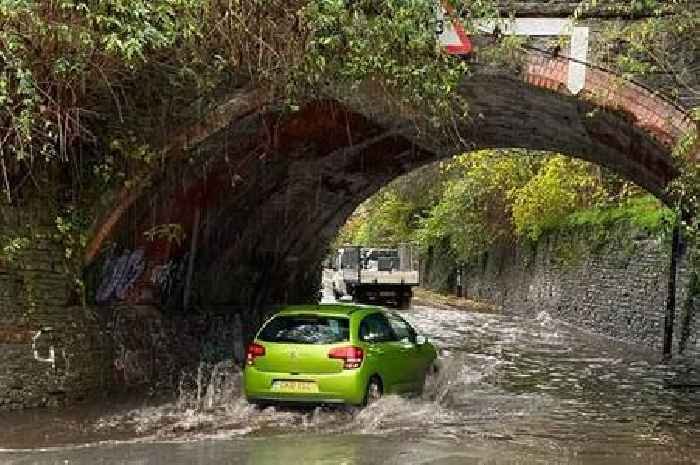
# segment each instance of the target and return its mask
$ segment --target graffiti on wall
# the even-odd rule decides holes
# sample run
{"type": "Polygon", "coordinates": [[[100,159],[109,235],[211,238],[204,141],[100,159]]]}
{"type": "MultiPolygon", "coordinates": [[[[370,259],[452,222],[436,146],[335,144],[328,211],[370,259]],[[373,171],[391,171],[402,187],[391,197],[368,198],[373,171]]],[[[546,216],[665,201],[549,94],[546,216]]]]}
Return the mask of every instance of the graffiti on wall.
{"type": "MultiPolygon", "coordinates": [[[[34,359],[39,362],[51,364],[52,369],[56,370],[57,355],[57,351],[54,345],[53,327],[44,327],[35,333],[32,338],[32,351],[34,359]],[[48,344],[47,356],[41,356],[39,346],[48,344]],[[46,338],[46,342],[42,340],[46,338]]],[[[63,369],[66,374],[68,373],[70,364],[65,349],[61,348],[60,351],[60,355],[63,361],[63,369]]]]}
{"type": "Polygon", "coordinates": [[[52,328],[44,328],[44,329],[37,331],[32,338],[32,348],[34,359],[37,361],[45,363],[50,363],[55,370],[55,350],[53,345],[49,345],[48,353],[48,357],[42,357],[39,353],[37,346],[39,341],[41,337],[44,332],[50,332],[52,328]]]}
{"type": "Polygon", "coordinates": [[[166,305],[171,301],[178,298],[182,292],[186,273],[189,254],[185,254],[184,256],[170,259],[166,264],[155,267],[151,274],[151,282],[157,289],[161,298],[161,302],[166,305]]]}
{"type": "Polygon", "coordinates": [[[100,305],[126,301],[133,303],[152,303],[159,300],[162,305],[168,306],[181,301],[187,272],[189,254],[171,258],[163,264],[152,263],[156,260],[147,258],[144,248],[139,248],[133,251],[128,250],[121,254],[115,254],[106,258],[99,273],[95,298],[96,303],[100,305]]]}
{"type": "Polygon", "coordinates": [[[140,248],[132,252],[128,251],[120,256],[112,256],[107,259],[103,269],[100,281],[100,285],[96,294],[96,300],[98,304],[106,303],[115,300],[120,301],[126,298],[128,292],[141,276],[145,270],[144,250],[140,248]]]}

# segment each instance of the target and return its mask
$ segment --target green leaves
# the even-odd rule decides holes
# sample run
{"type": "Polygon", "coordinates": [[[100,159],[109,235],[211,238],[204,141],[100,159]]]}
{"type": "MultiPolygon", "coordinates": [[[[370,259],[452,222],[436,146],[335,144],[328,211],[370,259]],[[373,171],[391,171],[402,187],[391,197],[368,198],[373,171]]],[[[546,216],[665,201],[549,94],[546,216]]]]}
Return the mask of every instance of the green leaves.
{"type": "Polygon", "coordinates": [[[542,233],[560,226],[566,217],[578,209],[590,206],[595,200],[603,195],[602,187],[591,174],[591,165],[585,162],[566,158],[562,156],[553,156],[546,161],[536,175],[520,188],[512,190],[509,195],[513,202],[512,213],[516,234],[520,236],[525,236],[534,241],[538,240],[542,233]]]}
{"type": "MultiPolygon", "coordinates": [[[[157,122],[165,127],[179,126],[193,114],[177,115],[179,121],[160,121],[156,113],[173,120],[172,108],[188,108],[225,81],[249,79],[254,86],[268,88],[272,99],[284,99],[293,110],[305,100],[329,97],[349,101],[361,95],[360,87],[365,86],[380,94],[384,103],[403,115],[410,114],[422,125],[441,126],[466,113],[467,102],[453,92],[467,70],[467,63],[443,52],[436,40],[435,0],[346,1],[342,0],[233,0],[225,3],[208,0],[61,0],[49,2],[34,0],[0,0],[0,139],[11,166],[9,178],[23,179],[22,171],[39,160],[80,165],[76,160],[83,160],[87,141],[98,153],[106,141],[125,136],[131,130],[144,131],[143,141],[153,142],[152,133],[164,133],[153,127],[157,122]]],[[[459,16],[472,18],[494,14],[493,0],[459,1],[453,3],[459,16]]],[[[90,185],[76,178],[71,185],[90,185]]],[[[362,104],[374,104],[374,96],[362,104]]],[[[81,172],[93,172],[91,166],[81,172]]]]}
{"type": "Polygon", "coordinates": [[[499,241],[507,241],[513,237],[513,227],[511,219],[511,196],[534,176],[540,163],[539,155],[521,150],[501,151],[484,150],[458,156],[443,167],[443,174],[449,178],[438,202],[421,221],[417,237],[423,248],[434,247],[446,244],[456,259],[465,260],[484,251],[492,244],[499,241]]]}
{"type": "Polygon", "coordinates": [[[342,232],[342,242],[369,245],[395,245],[401,242],[416,242],[425,250],[432,248],[447,251],[456,261],[468,261],[488,250],[493,244],[521,240],[538,241],[547,231],[588,228],[600,237],[617,226],[647,230],[652,233],[663,233],[674,220],[674,214],[653,196],[642,192],[590,163],[562,156],[517,150],[484,150],[458,156],[435,167],[425,168],[395,181],[361,206],[342,232]]]}
{"type": "Polygon", "coordinates": [[[8,265],[14,263],[23,250],[27,248],[32,244],[28,237],[21,236],[17,236],[13,237],[0,237],[0,264],[8,265]]]}
{"type": "Polygon", "coordinates": [[[172,224],[163,224],[157,225],[143,233],[148,240],[152,242],[158,240],[164,240],[168,242],[173,243],[180,247],[185,238],[185,233],[181,224],[170,223],[172,224]]]}
{"type": "Polygon", "coordinates": [[[109,80],[124,78],[146,64],[150,56],[160,50],[183,44],[197,35],[200,28],[198,19],[206,3],[196,0],[107,0],[96,2],[86,2],[65,0],[57,2],[2,0],[0,4],[0,137],[7,152],[17,160],[34,159],[38,153],[48,159],[59,150],[64,159],[68,158],[69,142],[83,137],[88,131],[77,112],[86,103],[84,99],[113,84],[109,80]]]}
{"type": "Polygon", "coordinates": [[[630,227],[647,231],[653,233],[665,232],[675,221],[675,216],[672,210],[663,206],[661,202],[651,194],[639,195],[606,204],[601,204],[588,208],[576,210],[566,217],[566,227],[576,228],[581,227],[591,227],[599,229],[612,229],[615,224],[625,224],[630,227]]]}
{"type": "Polygon", "coordinates": [[[617,14],[626,14],[638,18],[634,21],[625,21],[609,22],[603,30],[600,39],[593,44],[596,61],[614,68],[629,78],[646,80],[656,89],[675,99],[685,93],[697,95],[698,75],[698,64],[697,60],[698,48],[697,32],[700,28],[700,13],[695,2],[687,0],[673,0],[665,3],[655,0],[633,0],[619,3],[617,14]]]}
{"type": "Polygon", "coordinates": [[[468,69],[465,63],[442,52],[436,40],[435,27],[435,2],[431,0],[391,0],[384,2],[357,1],[349,4],[339,0],[316,0],[308,3],[301,11],[301,16],[311,33],[305,55],[294,75],[299,89],[315,90],[330,85],[342,92],[351,93],[362,85],[371,83],[382,89],[396,106],[418,108],[429,113],[445,115],[450,112],[459,101],[453,91],[468,69]]]}

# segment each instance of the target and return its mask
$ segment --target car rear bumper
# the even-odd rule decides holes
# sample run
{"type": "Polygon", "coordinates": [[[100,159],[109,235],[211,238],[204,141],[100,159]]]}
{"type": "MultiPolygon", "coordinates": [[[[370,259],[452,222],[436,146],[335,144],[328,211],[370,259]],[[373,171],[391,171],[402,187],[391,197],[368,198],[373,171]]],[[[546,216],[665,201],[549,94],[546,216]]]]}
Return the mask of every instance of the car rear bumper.
{"type": "Polygon", "coordinates": [[[295,374],[258,371],[255,366],[246,366],[244,374],[244,385],[245,395],[248,400],[254,402],[317,404],[342,404],[359,405],[363,403],[366,387],[366,381],[360,369],[352,370],[344,370],[340,373],[324,374],[295,374]],[[273,389],[273,383],[278,380],[293,381],[312,381],[316,383],[317,392],[293,392],[273,389]]]}

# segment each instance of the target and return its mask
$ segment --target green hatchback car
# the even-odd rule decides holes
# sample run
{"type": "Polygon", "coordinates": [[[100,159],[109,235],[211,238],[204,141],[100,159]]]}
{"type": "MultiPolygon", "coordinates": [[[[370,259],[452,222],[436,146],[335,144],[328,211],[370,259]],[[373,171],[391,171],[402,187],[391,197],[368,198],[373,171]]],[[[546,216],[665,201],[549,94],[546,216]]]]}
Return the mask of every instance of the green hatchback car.
{"type": "Polygon", "coordinates": [[[365,405],[386,393],[420,393],[426,378],[435,369],[436,349],[425,337],[420,336],[400,315],[375,307],[353,305],[323,304],[286,307],[266,321],[248,348],[244,379],[245,395],[250,403],[265,404],[285,402],[297,403],[365,405]]]}

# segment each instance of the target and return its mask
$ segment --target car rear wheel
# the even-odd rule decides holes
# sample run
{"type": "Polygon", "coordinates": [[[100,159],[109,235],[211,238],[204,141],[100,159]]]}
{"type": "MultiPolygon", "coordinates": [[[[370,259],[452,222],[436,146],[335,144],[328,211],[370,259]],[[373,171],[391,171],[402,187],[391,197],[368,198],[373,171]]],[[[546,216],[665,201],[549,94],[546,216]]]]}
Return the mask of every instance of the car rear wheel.
{"type": "Polygon", "coordinates": [[[435,391],[438,380],[440,369],[440,365],[438,360],[434,360],[428,368],[425,374],[424,382],[422,390],[421,390],[424,395],[426,392],[435,391]]]}
{"type": "Polygon", "coordinates": [[[371,377],[368,383],[364,400],[363,404],[366,406],[374,403],[380,399],[383,393],[383,386],[379,377],[375,375],[371,377]]]}
{"type": "Polygon", "coordinates": [[[248,400],[248,404],[252,406],[256,411],[260,411],[265,409],[270,406],[270,404],[265,402],[252,400],[248,400]]]}

